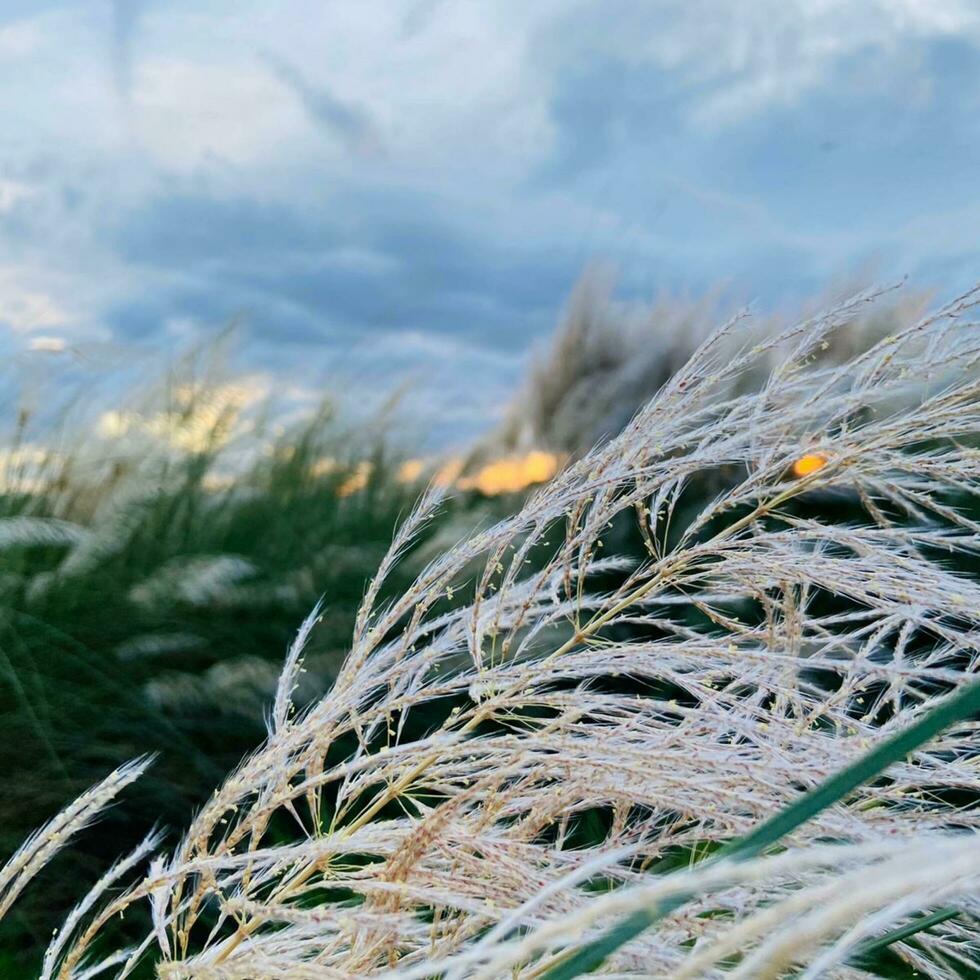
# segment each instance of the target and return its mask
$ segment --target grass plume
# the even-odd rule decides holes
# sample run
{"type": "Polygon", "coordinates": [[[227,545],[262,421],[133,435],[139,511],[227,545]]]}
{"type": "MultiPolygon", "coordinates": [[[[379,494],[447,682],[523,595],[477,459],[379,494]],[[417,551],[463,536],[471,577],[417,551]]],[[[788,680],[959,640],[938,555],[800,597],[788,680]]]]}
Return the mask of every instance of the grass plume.
{"type": "Polygon", "coordinates": [[[696,858],[742,836],[910,725],[976,674],[980,586],[970,568],[980,547],[977,493],[980,488],[980,331],[971,316],[980,295],[976,290],[836,362],[820,354],[881,296],[866,292],[775,334],[735,319],[707,338],[616,437],[573,462],[510,515],[435,555],[402,590],[389,587],[399,559],[440,512],[441,493],[426,494],[402,524],[355,617],[348,651],[330,690],[304,704],[295,693],[309,620],[287,658],[265,741],[214,791],[177,842],[123,888],[88,903],[46,960],[58,980],[90,975],[102,956],[120,980],[151,960],[164,980],[366,977],[540,977],[629,913],[679,894],[690,899],[610,955],[601,968],[611,976],[858,977],[853,951],[922,913],[953,904],[959,914],[891,945],[901,964],[949,980],[979,968],[980,786],[976,721],[961,720],[789,832],[777,854],[699,864],[696,858]],[[152,925],[130,951],[100,949],[101,930],[136,902],[152,908],[152,925]],[[645,552],[638,560],[614,547],[636,527],[645,552]],[[795,464],[807,454],[822,460],[801,474],[795,464]]]}

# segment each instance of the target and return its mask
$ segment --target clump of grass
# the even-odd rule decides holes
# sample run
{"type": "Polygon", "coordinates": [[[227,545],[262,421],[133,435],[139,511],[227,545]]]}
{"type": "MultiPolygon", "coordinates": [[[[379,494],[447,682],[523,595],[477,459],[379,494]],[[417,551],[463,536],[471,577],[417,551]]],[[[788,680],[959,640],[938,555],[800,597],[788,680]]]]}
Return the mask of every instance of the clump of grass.
{"type": "MultiPolygon", "coordinates": [[[[503,452],[547,451],[551,453],[581,455],[598,443],[618,433],[640,407],[655,395],[710,334],[724,304],[721,289],[692,300],[665,295],[650,304],[615,299],[614,280],[610,270],[594,266],[586,271],[573,291],[552,339],[533,361],[524,380],[504,414],[503,422],[485,440],[480,453],[493,457],[503,452]]],[[[886,335],[915,323],[929,306],[929,295],[904,290],[881,297],[875,306],[853,309],[849,322],[812,355],[822,363],[841,363],[886,335]]],[[[761,385],[783,352],[774,346],[767,356],[730,381],[731,392],[715,391],[715,397],[741,393],[761,385]]],[[[770,314],[758,325],[760,335],[777,335],[788,328],[786,315],[770,314]]],[[[854,291],[841,284],[828,296],[809,304],[814,313],[854,291]]]]}
{"type": "Polygon", "coordinates": [[[371,426],[346,427],[327,407],[277,433],[261,423],[262,404],[248,406],[220,376],[190,372],[101,419],[101,439],[88,428],[65,425],[49,450],[32,441],[26,416],[7,448],[0,486],[0,724],[6,736],[0,746],[0,767],[8,787],[0,800],[0,852],[10,853],[37,822],[136,753],[157,752],[159,760],[133,791],[126,812],[110,810],[97,830],[61,856],[40,891],[18,904],[7,927],[6,951],[44,948],[56,917],[68,911],[81,881],[92,880],[121,845],[138,843],[143,825],[157,820],[179,825],[262,734],[262,710],[275,688],[281,657],[298,622],[322,595],[325,613],[309,645],[305,691],[322,690],[337,672],[364,588],[418,491],[396,478],[400,451],[371,426]]]}
{"type": "MultiPolygon", "coordinates": [[[[782,853],[697,865],[698,856],[725,846],[921,719],[976,673],[979,587],[974,574],[953,569],[949,556],[976,556],[980,454],[970,446],[980,429],[980,348],[972,293],[838,363],[819,360],[820,350],[879,297],[866,293],[774,335],[732,321],[706,340],[616,438],[572,464],[510,516],[436,555],[403,590],[390,588],[399,560],[439,512],[440,494],[423,496],[382,558],[355,617],[348,652],[329,692],[308,701],[299,690],[304,652],[319,609],[302,626],[277,683],[264,742],[213,793],[176,844],[129,878],[156,842],[141,843],[88,893],[48,948],[42,977],[76,978],[112,968],[123,979],[151,959],[160,978],[542,977],[639,907],[668,902],[661,920],[608,951],[601,968],[612,976],[861,976],[852,960],[868,941],[899,928],[890,948],[898,961],[936,978],[966,976],[980,966],[977,723],[960,718],[875,778],[848,786],[778,837],[782,853]],[[100,948],[102,930],[136,904],[150,907],[153,924],[126,949],[100,948]],[[625,518],[638,522],[646,551],[638,561],[607,548],[625,518]],[[814,517],[812,501],[846,502],[847,521],[814,517]],[[929,931],[902,930],[917,914],[951,906],[929,931]],[[687,493],[706,474],[717,474],[721,489],[713,499],[687,493]],[[741,391],[741,381],[761,369],[766,379],[741,391]]],[[[13,861],[19,888],[34,860],[21,852],[13,861]]],[[[70,811],[56,832],[77,829],[70,811]]],[[[42,829],[27,851],[48,846],[42,829]]]]}

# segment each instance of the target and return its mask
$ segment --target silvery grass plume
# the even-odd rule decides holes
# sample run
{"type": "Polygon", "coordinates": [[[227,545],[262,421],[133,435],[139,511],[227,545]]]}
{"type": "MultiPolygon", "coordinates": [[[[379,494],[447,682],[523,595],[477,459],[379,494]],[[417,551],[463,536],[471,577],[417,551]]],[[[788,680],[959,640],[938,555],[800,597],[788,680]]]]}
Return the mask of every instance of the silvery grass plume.
{"type": "Polygon", "coordinates": [[[917,719],[976,673],[980,585],[950,563],[980,548],[980,525],[971,518],[980,485],[980,453],[969,445],[980,429],[980,325],[969,320],[980,288],[838,365],[819,360],[819,352],[881,294],[863,294],[777,335],[756,335],[738,319],[713,334],[615,439],[576,462],[528,500],[521,512],[466,538],[434,559],[401,597],[381,603],[383,580],[440,503],[428,494],[404,523],[363,600],[346,660],[330,692],[300,710],[292,704],[310,620],[287,658],[264,744],[218,788],[177,845],[121,891],[113,872],[87,896],[45,957],[45,977],[129,976],[149,956],[166,979],[539,977],[632,910],[681,894],[686,903],[607,958],[601,970],[614,977],[860,977],[860,945],[941,906],[954,905],[956,916],[891,948],[927,976],[952,979],[980,966],[980,779],[977,723],[959,722],[790,834],[778,852],[741,862],[696,863],[702,851],[746,832],[917,719]],[[135,903],[149,903],[153,927],[134,949],[107,953],[96,941],[107,924],[135,903]],[[604,541],[625,518],[639,522],[647,556],[637,563],[604,554],[604,541]],[[821,520],[813,502],[859,504],[861,520],[821,520]],[[720,470],[727,488],[709,502],[685,488],[720,470]],[[737,382],[762,364],[770,371],[760,389],[739,395],[737,382]]]}

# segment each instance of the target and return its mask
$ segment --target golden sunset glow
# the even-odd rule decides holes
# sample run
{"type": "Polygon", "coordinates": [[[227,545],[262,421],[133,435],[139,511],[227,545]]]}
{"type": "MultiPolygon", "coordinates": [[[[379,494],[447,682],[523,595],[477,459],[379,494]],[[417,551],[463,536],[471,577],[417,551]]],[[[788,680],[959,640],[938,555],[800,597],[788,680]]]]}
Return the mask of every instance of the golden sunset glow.
{"type": "Polygon", "coordinates": [[[473,474],[457,480],[457,486],[463,490],[475,489],[488,496],[521,491],[530,486],[548,481],[554,476],[559,467],[559,459],[555,454],[538,450],[519,456],[507,456],[486,464],[473,474]]]}
{"type": "Polygon", "coordinates": [[[423,460],[419,459],[410,459],[402,463],[398,470],[397,477],[400,483],[412,483],[417,481],[422,475],[425,469],[425,464],[423,460]]]}
{"type": "MultiPolygon", "coordinates": [[[[564,461],[563,457],[543,450],[532,450],[523,454],[511,454],[489,461],[467,472],[466,461],[460,455],[439,460],[435,458],[411,458],[401,463],[395,472],[396,481],[402,484],[429,483],[438,487],[463,491],[475,491],[487,496],[521,492],[534,485],[546,483],[554,477],[564,461]]],[[[100,417],[97,430],[103,438],[118,438],[134,431],[165,437],[170,444],[186,450],[199,450],[204,441],[204,431],[193,426],[189,429],[169,428],[166,424],[170,419],[161,415],[149,418],[133,413],[110,411],[100,417]]],[[[315,480],[335,475],[339,482],[335,492],[340,499],[350,497],[366,489],[375,466],[368,459],[347,465],[332,456],[326,455],[311,461],[309,471],[315,480]]],[[[209,473],[203,482],[207,490],[217,492],[229,489],[235,482],[233,476],[223,473],[209,473]]]]}
{"type": "Polygon", "coordinates": [[[322,477],[330,474],[334,472],[339,468],[339,463],[332,457],[326,456],[318,459],[313,462],[310,467],[310,472],[313,477],[322,477]]]}
{"type": "Polygon", "coordinates": [[[372,471],[372,466],[370,462],[366,461],[361,461],[355,466],[353,470],[339,486],[336,493],[340,497],[348,497],[358,492],[366,487],[372,471]]]}
{"type": "Polygon", "coordinates": [[[432,479],[434,485],[447,488],[453,486],[460,477],[462,473],[464,465],[464,460],[460,457],[452,457],[441,465],[435,472],[432,479]]]}
{"type": "Polygon", "coordinates": [[[465,462],[462,457],[451,457],[440,464],[423,459],[413,458],[404,462],[397,471],[397,477],[400,483],[412,483],[429,479],[434,485],[466,491],[475,490],[487,496],[491,496],[522,491],[533,485],[546,482],[556,474],[563,460],[556,454],[540,450],[533,450],[523,454],[510,454],[486,463],[469,473],[464,474],[465,462]]]}

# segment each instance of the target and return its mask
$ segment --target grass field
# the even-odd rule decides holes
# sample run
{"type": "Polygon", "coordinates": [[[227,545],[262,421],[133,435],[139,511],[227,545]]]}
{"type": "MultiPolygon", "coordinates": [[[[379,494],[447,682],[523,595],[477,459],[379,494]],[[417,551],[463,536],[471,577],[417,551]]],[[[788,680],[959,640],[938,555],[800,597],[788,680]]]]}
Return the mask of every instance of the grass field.
{"type": "Polygon", "coordinates": [[[86,958],[151,936],[165,977],[352,976],[574,976],[575,958],[614,927],[647,917],[625,946],[608,941],[600,958],[617,975],[710,976],[971,976],[978,959],[977,730],[968,710],[938,728],[927,748],[915,743],[818,806],[736,864],[700,864],[894,736],[910,729],[975,671],[978,395],[971,297],[920,323],[914,301],[873,315],[865,296],[797,326],[722,332],[684,365],[679,346],[641,377],[603,356],[602,425],[627,427],[597,451],[570,440],[592,382],[563,354],[589,333],[575,307],[555,348],[571,398],[528,403],[526,388],[501,429],[466,459],[420,462],[370,429],[346,430],[324,413],[241,451],[239,406],[223,389],[186,391],[152,413],[103,417],[109,455],[46,451],[20,434],[8,446],[0,508],[0,665],[4,686],[0,852],[11,854],[31,831],[127,760],[156,752],[155,762],[91,828],[49,861],[2,923],[3,975],[33,977],[53,929],[117,856],[137,846],[154,824],[167,828],[168,864],[138,875],[131,899],[107,882],[95,946],[81,930],[51,957],[63,976],[81,976],[86,958]],[[415,507],[426,482],[455,486],[457,496],[415,507]],[[861,945],[896,928],[910,930],[871,954],[861,945]],[[684,896],[666,925],[649,912],[684,896]],[[629,414],[663,383],[662,392],[629,423],[629,414]],[[311,608],[308,633],[285,655],[311,608]]]}

